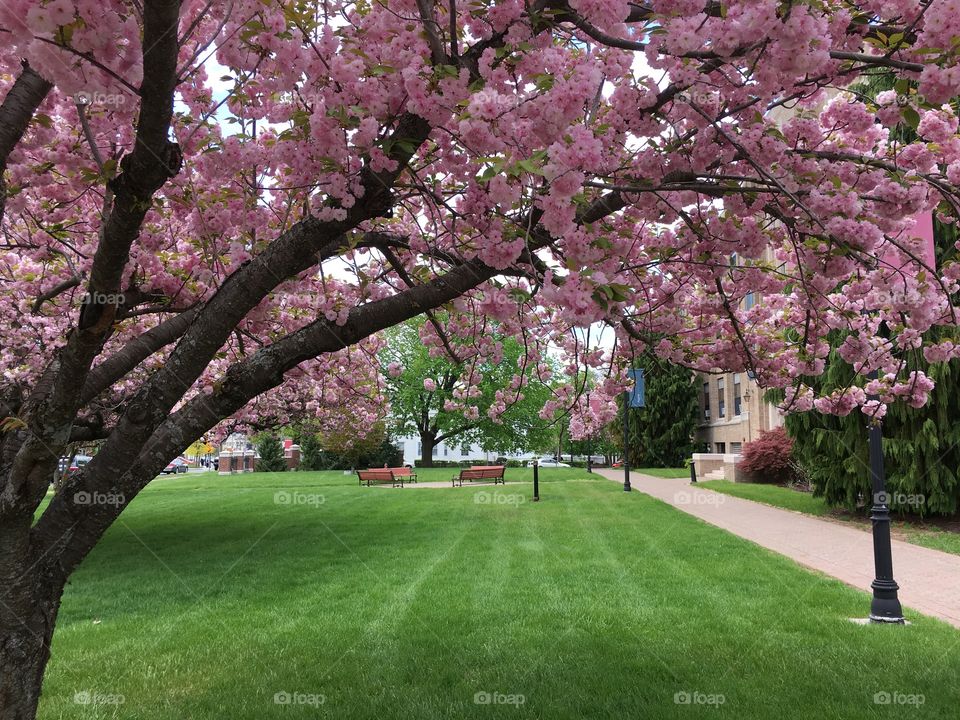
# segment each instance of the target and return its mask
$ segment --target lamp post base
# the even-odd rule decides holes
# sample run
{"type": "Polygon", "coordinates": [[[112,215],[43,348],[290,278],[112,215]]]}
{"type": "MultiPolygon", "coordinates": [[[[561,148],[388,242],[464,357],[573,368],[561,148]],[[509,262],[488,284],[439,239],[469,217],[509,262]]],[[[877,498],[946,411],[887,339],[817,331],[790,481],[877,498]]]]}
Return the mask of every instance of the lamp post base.
{"type": "Polygon", "coordinates": [[[901,604],[897,595],[898,585],[893,581],[875,580],[872,584],[874,594],[869,615],[870,621],[876,623],[901,624],[905,623],[901,604]]]}
{"type": "Polygon", "coordinates": [[[881,616],[875,616],[871,614],[869,617],[869,622],[875,624],[890,624],[905,625],[906,621],[903,617],[897,618],[893,618],[881,616]]]}
{"type": "Polygon", "coordinates": [[[865,618],[849,618],[849,621],[855,624],[864,626],[885,625],[900,625],[907,626],[911,625],[911,621],[905,620],[902,622],[889,622],[882,620],[875,620],[869,616],[865,618]]]}

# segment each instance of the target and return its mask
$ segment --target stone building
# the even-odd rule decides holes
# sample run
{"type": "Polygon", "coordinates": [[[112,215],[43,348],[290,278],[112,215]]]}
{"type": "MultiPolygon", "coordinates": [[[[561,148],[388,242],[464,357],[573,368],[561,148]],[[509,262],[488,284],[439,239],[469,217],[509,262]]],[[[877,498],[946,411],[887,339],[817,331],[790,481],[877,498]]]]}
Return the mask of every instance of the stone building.
{"type": "Polygon", "coordinates": [[[701,452],[723,454],[740,454],[743,444],[756,439],[760,433],[782,425],[783,419],[775,405],[763,400],[763,392],[750,377],[748,373],[725,373],[717,375],[699,374],[698,379],[701,388],[700,399],[700,423],[697,428],[695,438],[701,452]]]}

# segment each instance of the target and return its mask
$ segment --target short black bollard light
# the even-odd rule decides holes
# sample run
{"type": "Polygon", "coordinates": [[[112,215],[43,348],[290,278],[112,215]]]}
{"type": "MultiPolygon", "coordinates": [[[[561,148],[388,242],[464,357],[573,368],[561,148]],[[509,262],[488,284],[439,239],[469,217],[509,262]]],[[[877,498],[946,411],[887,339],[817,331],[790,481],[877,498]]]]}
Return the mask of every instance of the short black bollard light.
{"type": "Polygon", "coordinates": [[[538,461],[534,461],[533,468],[533,501],[535,502],[539,501],[539,479],[538,472],[539,466],[538,461]]]}
{"type": "Polygon", "coordinates": [[[697,484],[697,477],[695,465],[691,460],[690,468],[690,472],[691,484],[697,484]]]}

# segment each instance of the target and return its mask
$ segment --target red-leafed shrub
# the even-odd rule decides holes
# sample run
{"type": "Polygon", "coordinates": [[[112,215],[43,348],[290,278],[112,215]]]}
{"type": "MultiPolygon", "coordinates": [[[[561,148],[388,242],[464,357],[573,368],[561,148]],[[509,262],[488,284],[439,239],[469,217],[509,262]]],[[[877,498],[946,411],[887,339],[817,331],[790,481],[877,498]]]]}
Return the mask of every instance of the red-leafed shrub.
{"type": "Polygon", "coordinates": [[[795,465],[792,456],[793,440],[788,436],[784,426],[760,433],[758,439],[744,444],[740,468],[750,474],[755,482],[763,482],[785,484],[793,481],[796,475],[795,465]]]}

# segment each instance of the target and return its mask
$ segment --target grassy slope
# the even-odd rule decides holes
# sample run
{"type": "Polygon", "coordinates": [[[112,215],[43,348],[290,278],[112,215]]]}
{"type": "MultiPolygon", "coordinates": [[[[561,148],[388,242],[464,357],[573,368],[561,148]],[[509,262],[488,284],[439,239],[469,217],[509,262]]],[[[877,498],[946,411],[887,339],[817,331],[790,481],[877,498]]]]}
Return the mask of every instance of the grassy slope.
{"type": "MultiPolygon", "coordinates": [[[[800,492],[786,487],[762,484],[734,483],[723,480],[701,482],[702,486],[720,492],[796,511],[814,515],[828,515],[839,520],[863,522],[863,518],[832,510],[822,498],[815,497],[810,493],[800,492]]],[[[960,534],[943,529],[935,525],[916,520],[902,520],[894,516],[893,530],[896,537],[916,544],[960,555],[960,534]]]]}
{"type": "Polygon", "coordinates": [[[549,470],[540,504],[529,503],[529,486],[440,489],[357,488],[354,478],[335,473],[184,477],[157,481],[135,501],[73,578],[64,600],[39,717],[233,720],[312,717],[417,719],[464,718],[845,718],[895,717],[905,709],[873,704],[878,691],[924,695],[923,718],[954,718],[960,697],[960,632],[920,616],[909,628],[857,627],[846,618],[865,615],[869,597],[637,493],[626,495],[614,484],[577,470],[549,470]],[[78,691],[125,696],[123,705],[79,706],[72,701],[78,691]],[[273,696],[282,691],[326,696],[323,705],[277,705],[273,696]],[[676,692],[725,696],[720,708],[675,703],[676,692]],[[481,691],[525,696],[522,706],[475,704],[481,691]],[[299,493],[287,505],[274,502],[280,492],[299,493]]]}
{"type": "Polygon", "coordinates": [[[689,469],[685,468],[638,468],[632,470],[636,472],[662,478],[678,478],[689,477],[690,473],[689,469]]]}

